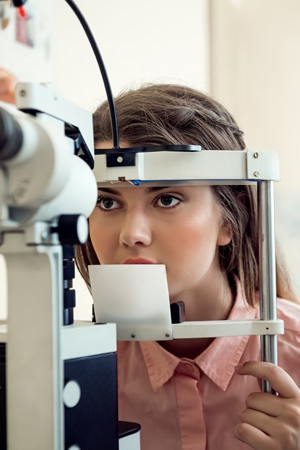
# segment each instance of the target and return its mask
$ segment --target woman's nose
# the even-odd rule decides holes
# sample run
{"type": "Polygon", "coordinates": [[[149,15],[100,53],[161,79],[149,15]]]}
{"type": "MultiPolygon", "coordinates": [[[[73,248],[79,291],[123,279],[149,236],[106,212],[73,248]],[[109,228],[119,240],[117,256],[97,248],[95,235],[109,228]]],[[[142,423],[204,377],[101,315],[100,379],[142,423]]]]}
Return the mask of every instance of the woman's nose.
{"type": "Polygon", "coordinates": [[[143,212],[134,210],[134,211],[128,212],[123,222],[120,234],[120,245],[128,247],[131,247],[138,244],[139,245],[149,246],[151,243],[152,237],[150,225],[149,221],[143,212]]]}

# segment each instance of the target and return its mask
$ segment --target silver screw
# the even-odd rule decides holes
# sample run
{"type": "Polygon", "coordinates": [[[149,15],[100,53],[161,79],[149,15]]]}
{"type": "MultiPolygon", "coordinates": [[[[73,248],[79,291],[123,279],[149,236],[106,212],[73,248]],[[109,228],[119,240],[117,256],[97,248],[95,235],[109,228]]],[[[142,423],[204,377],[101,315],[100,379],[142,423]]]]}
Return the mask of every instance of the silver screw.
{"type": "Polygon", "coordinates": [[[169,338],[170,336],[167,332],[165,335],[166,338],[169,338]]]}
{"type": "Polygon", "coordinates": [[[259,157],[259,153],[255,152],[253,155],[253,157],[257,159],[259,157]]]}
{"type": "Polygon", "coordinates": [[[255,177],[259,177],[260,173],[257,171],[255,171],[254,174],[255,177]]]}
{"type": "Polygon", "coordinates": [[[135,334],[131,334],[131,338],[133,339],[137,336],[135,334]]]}
{"type": "Polygon", "coordinates": [[[41,240],[43,241],[47,241],[49,237],[49,232],[46,230],[44,230],[41,234],[41,240]]]}
{"type": "Polygon", "coordinates": [[[119,156],[117,159],[117,161],[118,163],[122,163],[123,161],[123,157],[119,156]]]}
{"type": "Polygon", "coordinates": [[[20,91],[20,96],[25,97],[26,95],[26,89],[25,91],[24,89],[20,91]]]}

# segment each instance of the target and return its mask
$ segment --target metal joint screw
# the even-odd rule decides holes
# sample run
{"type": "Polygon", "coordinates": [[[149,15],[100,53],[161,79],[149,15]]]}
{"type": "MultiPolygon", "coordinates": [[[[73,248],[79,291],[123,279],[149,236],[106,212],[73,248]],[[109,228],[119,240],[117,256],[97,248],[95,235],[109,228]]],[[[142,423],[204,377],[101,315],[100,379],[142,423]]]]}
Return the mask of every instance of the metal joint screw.
{"type": "Polygon", "coordinates": [[[25,97],[26,95],[26,89],[25,91],[24,89],[20,91],[20,95],[21,97],[25,97]]]}
{"type": "Polygon", "coordinates": [[[255,171],[254,174],[255,177],[259,177],[260,173],[257,171],[255,171]]]}
{"type": "Polygon", "coordinates": [[[166,338],[169,338],[170,336],[167,332],[165,335],[166,338]]]}
{"type": "Polygon", "coordinates": [[[131,338],[133,339],[137,336],[135,334],[131,334],[131,338]]]}
{"type": "Polygon", "coordinates": [[[253,157],[257,159],[259,157],[259,153],[255,152],[253,155],[253,157]]]}
{"type": "Polygon", "coordinates": [[[117,161],[118,163],[122,163],[123,161],[123,157],[119,156],[117,159],[117,161]]]}
{"type": "Polygon", "coordinates": [[[41,240],[43,241],[47,241],[49,237],[49,232],[46,230],[44,230],[41,234],[41,240]]]}

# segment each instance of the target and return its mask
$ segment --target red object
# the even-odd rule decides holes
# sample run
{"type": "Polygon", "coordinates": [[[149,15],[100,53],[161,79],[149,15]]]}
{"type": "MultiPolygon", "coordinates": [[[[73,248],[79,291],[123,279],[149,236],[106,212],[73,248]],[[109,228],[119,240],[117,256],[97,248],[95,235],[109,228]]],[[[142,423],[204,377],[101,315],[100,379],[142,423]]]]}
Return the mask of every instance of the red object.
{"type": "Polygon", "coordinates": [[[20,16],[22,17],[26,17],[26,12],[23,6],[21,6],[17,8],[20,16]]]}

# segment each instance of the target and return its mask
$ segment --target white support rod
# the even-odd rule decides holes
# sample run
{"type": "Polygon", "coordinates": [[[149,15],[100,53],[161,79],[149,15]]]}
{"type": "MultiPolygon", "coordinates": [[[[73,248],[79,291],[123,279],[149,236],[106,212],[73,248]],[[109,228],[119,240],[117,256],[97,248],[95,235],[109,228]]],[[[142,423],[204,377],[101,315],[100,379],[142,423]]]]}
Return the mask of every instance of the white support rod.
{"type": "Polygon", "coordinates": [[[64,450],[64,427],[62,394],[63,386],[63,367],[60,348],[62,321],[62,254],[60,246],[30,246],[26,245],[24,232],[5,233],[4,242],[0,249],[5,256],[8,268],[8,337],[6,370],[7,382],[7,420],[8,450],[64,450]]]}
{"type": "MultiPolygon", "coordinates": [[[[274,207],[274,183],[271,181],[262,181],[258,183],[258,207],[259,229],[259,250],[260,304],[260,316],[262,320],[277,320],[276,276],[275,247],[274,207]]],[[[277,335],[261,335],[261,357],[262,361],[270,362],[276,365],[278,364],[277,347],[277,335]]],[[[264,392],[275,393],[267,380],[262,380],[262,388],[264,392]]]]}

